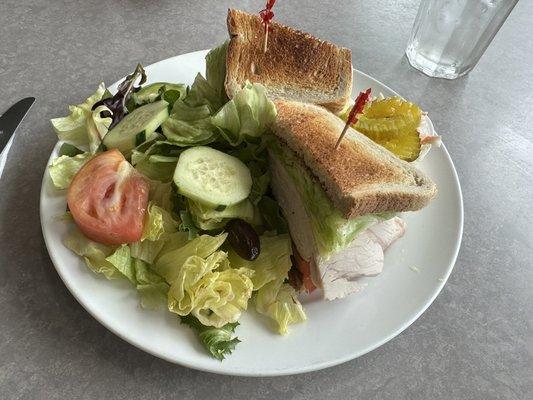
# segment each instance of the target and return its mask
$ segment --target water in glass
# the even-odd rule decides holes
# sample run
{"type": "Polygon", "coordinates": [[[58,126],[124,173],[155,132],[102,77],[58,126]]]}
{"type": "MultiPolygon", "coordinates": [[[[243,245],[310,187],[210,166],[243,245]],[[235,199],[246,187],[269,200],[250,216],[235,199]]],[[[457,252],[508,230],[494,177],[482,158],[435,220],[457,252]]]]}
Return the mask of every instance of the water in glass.
{"type": "Polygon", "coordinates": [[[406,53],[411,65],[429,76],[453,79],[466,74],[474,67],[513,8],[519,0],[422,0],[413,28],[406,53]]]}

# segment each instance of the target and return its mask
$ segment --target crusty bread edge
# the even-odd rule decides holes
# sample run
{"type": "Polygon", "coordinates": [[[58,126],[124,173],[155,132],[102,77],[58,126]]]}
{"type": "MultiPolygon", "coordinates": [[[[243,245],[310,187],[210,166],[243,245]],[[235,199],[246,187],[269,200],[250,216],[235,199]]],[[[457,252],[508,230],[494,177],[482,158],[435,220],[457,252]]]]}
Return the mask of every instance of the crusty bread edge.
{"type": "MultiPolygon", "coordinates": [[[[353,70],[351,49],[338,46],[343,59],[341,71],[339,71],[340,77],[339,87],[331,95],[332,98],[336,98],[336,101],[328,102],[318,104],[327,108],[332,112],[337,113],[341,112],[346,106],[350,99],[353,81],[353,70]]],[[[226,71],[229,71],[238,68],[239,60],[232,55],[236,53],[233,48],[239,45],[235,38],[238,34],[236,33],[236,29],[235,13],[245,13],[241,11],[229,8],[227,16],[227,27],[230,38],[227,51],[226,62],[226,71]]],[[[227,95],[231,100],[242,87],[242,85],[238,83],[236,79],[231,79],[230,75],[235,75],[227,72],[224,83],[227,95]]],[[[304,34],[316,40],[321,40],[305,32],[283,25],[287,28],[296,32],[304,34]]],[[[293,100],[307,101],[305,89],[302,90],[300,98],[293,100]]],[[[283,98],[283,96],[271,96],[271,98],[283,98]]],[[[335,43],[327,42],[335,46],[335,43]]]]}

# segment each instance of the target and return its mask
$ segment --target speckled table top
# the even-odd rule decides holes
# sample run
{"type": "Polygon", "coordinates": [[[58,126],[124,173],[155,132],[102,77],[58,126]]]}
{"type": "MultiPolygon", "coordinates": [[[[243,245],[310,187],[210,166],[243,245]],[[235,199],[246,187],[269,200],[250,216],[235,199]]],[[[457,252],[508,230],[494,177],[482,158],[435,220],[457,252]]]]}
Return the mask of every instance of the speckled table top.
{"type": "Polygon", "coordinates": [[[41,232],[38,207],[41,178],[55,140],[48,119],[63,114],[66,104],[84,98],[100,80],[110,83],[125,75],[137,60],[146,65],[171,56],[214,46],[227,38],[224,17],[228,6],[257,11],[264,3],[259,1],[95,0],[77,1],[4,0],[0,1],[0,113],[21,97],[36,96],[36,104],[18,131],[0,182],[0,399],[144,399],[167,398],[194,399],[529,399],[533,398],[533,26],[533,2],[521,0],[472,74],[454,81],[433,80],[410,68],[403,53],[418,5],[416,1],[280,1],[276,7],[278,19],[352,49],[355,65],[431,111],[434,123],[445,136],[446,145],[456,165],[463,189],[466,216],[463,243],[452,277],[432,306],[406,331],[379,349],[343,365],[303,375],[263,379],[227,377],[194,371],[162,361],[122,341],[86,313],[60,281],[47,254],[41,232]]]}

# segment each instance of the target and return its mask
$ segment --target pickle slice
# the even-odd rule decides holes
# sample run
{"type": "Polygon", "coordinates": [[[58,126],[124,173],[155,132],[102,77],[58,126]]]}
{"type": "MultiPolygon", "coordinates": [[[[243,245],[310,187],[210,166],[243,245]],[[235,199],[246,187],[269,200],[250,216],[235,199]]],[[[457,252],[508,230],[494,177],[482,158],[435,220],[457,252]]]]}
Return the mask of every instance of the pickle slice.
{"type": "Polygon", "coordinates": [[[410,162],[414,161],[420,156],[421,143],[419,135],[416,130],[407,130],[401,132],[401,134],[390,139],[382,140],[377,143],[386,148],[402,160],[410,162]]]}
{"type": "Polygon", "coordinates": [[[400,158],[406,161],[413,161],[417,159],[420,153],[421,144],[419,135],[417,129],[420,124],[422,114],[420,108],[416,105],[397,97],[374,101],[366,106],[354,127],[356,129],[377,143],[386,148],[400,158]]]}

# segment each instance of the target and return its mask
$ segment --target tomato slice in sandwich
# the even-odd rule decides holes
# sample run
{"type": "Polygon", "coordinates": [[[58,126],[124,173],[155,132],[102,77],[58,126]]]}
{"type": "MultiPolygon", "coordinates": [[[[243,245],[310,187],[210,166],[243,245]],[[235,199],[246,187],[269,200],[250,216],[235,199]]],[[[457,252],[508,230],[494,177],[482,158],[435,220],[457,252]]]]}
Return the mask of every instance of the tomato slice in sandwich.
{"type": "Polygon", "coordinates": [[[136,171],[118,150],[114,149],[99,154],[86,163],[75,176],[68,190],[67,199],[68,206],[76,223],[84,234],[90,239],[100,243],[112,245],[139,241],[142,235],[144,218],[147,207],[149,191],[149,183],[146,178],[136,171]]]}
{"type": "Polygon", "coordinates": [[[311,266],[310,261],[307,261],[301,257],[293,242],[292,246],[293,252],[293,257],[294,263],[296,267],[301,274],[302,288],[304,292],[309,293],[313,292],[316,288],[316,287],[312,280],[311,275],[311,266]]]}

